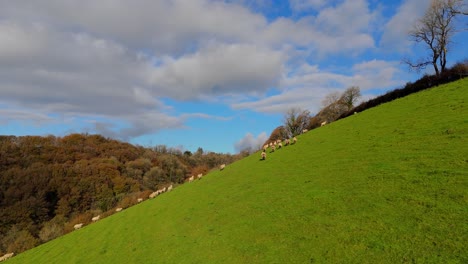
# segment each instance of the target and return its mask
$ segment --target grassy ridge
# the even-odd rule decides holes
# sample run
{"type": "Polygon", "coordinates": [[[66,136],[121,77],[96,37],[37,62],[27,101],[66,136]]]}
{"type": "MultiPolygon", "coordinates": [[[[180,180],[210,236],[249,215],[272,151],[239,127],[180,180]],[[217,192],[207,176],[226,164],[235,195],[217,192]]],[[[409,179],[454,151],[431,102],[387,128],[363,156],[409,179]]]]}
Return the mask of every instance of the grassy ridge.
{"type": "Polygon", "coordinates": [[[297,144],[268,154],[267,161],[259,161],[259,152],[229,166],[225,170],[212,172],[201,180],[183,185],[153,200],[145,202],[12,258],[6,263],[407,263],[467,263],[468,255],[465,245],[468,240],[468,107],[468,78],[406,97],[363,112],[300,136],[297,144]]]}

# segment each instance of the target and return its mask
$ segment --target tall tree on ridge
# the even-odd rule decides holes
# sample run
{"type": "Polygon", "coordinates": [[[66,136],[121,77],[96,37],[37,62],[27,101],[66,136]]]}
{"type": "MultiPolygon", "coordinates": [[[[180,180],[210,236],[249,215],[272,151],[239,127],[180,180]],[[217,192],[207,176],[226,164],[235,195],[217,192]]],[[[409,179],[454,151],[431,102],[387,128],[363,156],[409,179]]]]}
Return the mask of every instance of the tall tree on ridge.
{"type": "Polygon", "coordinates": [[[407,58],[403,59],[404,63],[409,65],[411,69],[415,69],[417,71],[424,69],[427,65],[432,65],[437,76],[445,71],[447,62],[447,55],[452,38],[456,31],[454,24],[454,18],[460,12],[454,12],[454,10],[459,10],[463,0],[432,0],[431,4],[423,17],[417,21],[413,28],[409,32],[409,36],[415,43],[424,43],[429,52],[428,56],[426,58],[422,58],[415,62],[407,58]]]}

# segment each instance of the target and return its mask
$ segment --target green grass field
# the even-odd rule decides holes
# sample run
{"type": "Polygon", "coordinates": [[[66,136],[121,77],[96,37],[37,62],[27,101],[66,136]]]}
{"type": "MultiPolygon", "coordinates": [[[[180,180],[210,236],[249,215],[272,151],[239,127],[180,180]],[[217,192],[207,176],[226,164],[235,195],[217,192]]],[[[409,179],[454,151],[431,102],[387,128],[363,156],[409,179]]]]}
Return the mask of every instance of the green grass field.
{"type": "Polygon", "coordinates": [[[299,136],[297,144],[269,153],[266,161],[259,161],[260,154],[256,153],[226,167],[225,171],[214,171],[200,180],[179,186],[171,192],[147,201],[14,257],[5,263],[263,263],[468,263],[468,78],[456,82],[421,92],[363,112],[299,136]]]}

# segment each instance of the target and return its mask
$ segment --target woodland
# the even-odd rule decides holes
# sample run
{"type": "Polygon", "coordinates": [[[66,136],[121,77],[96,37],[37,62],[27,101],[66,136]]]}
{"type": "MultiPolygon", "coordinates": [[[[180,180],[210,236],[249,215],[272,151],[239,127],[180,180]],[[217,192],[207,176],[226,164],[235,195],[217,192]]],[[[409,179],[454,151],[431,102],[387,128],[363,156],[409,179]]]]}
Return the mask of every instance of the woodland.
{"type": "Polygon", "coordinates": [[[50,136],[0,136],[0,252],[21,252],[72,231],[75,224],[91,222],[91,218],[96,215],[104,217],[113,213],[117,207],[126,208],[136,203],[139,198],[147,198],[152,191],[172,185],[182,184],[189,175],[205,174],[221,164],[228,164],[243,157],[246,153],[234,155],[209,152],[205,154],[201,147],[195,153],[185,152],[162,145],[150,148],[133,145],[99,135],[71,134],[63,137],[50,136]]]}

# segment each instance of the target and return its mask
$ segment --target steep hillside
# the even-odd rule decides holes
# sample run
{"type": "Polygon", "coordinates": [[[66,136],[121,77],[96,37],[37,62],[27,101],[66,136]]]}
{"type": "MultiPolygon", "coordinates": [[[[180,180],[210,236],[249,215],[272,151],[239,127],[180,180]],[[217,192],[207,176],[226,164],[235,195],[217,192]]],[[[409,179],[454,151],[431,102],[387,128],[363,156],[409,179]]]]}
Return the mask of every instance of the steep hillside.
{"type": "Polygon", "coordinates": [[[297,143],[268,154],[266,161],[260,161],[259,152],[228,166],[222,171],[215,171],[195,182],[183,184],[172,191],[128,209],[14,257],[6,263],[440,263],[468,263],[468,255],[465,244],[468,239],[468,147],[468,78],[459,81],[415,94],[346,118],[298,137],[297,143]]]}
{"type": "Polygon", "coordinates": [[[126,208],[137,203],[138,198],[145,197],[154,190],[174,184],[181,184],[191,175],[205,172],[224,163],[228,164],[241,158],[243,154],[233,155],[228,154],[204,153],[201,148],[195,153],[168,148],[162,145],[151,148],[136,146],[98,135],[78,134],[71,134],[63,137],[47,136],[0,136],[0,255],[5,252],[22,252],[72,231],[75,224],[91,222],[93,215],[109,215],[115,212],[115,208],[126,208]]]}

